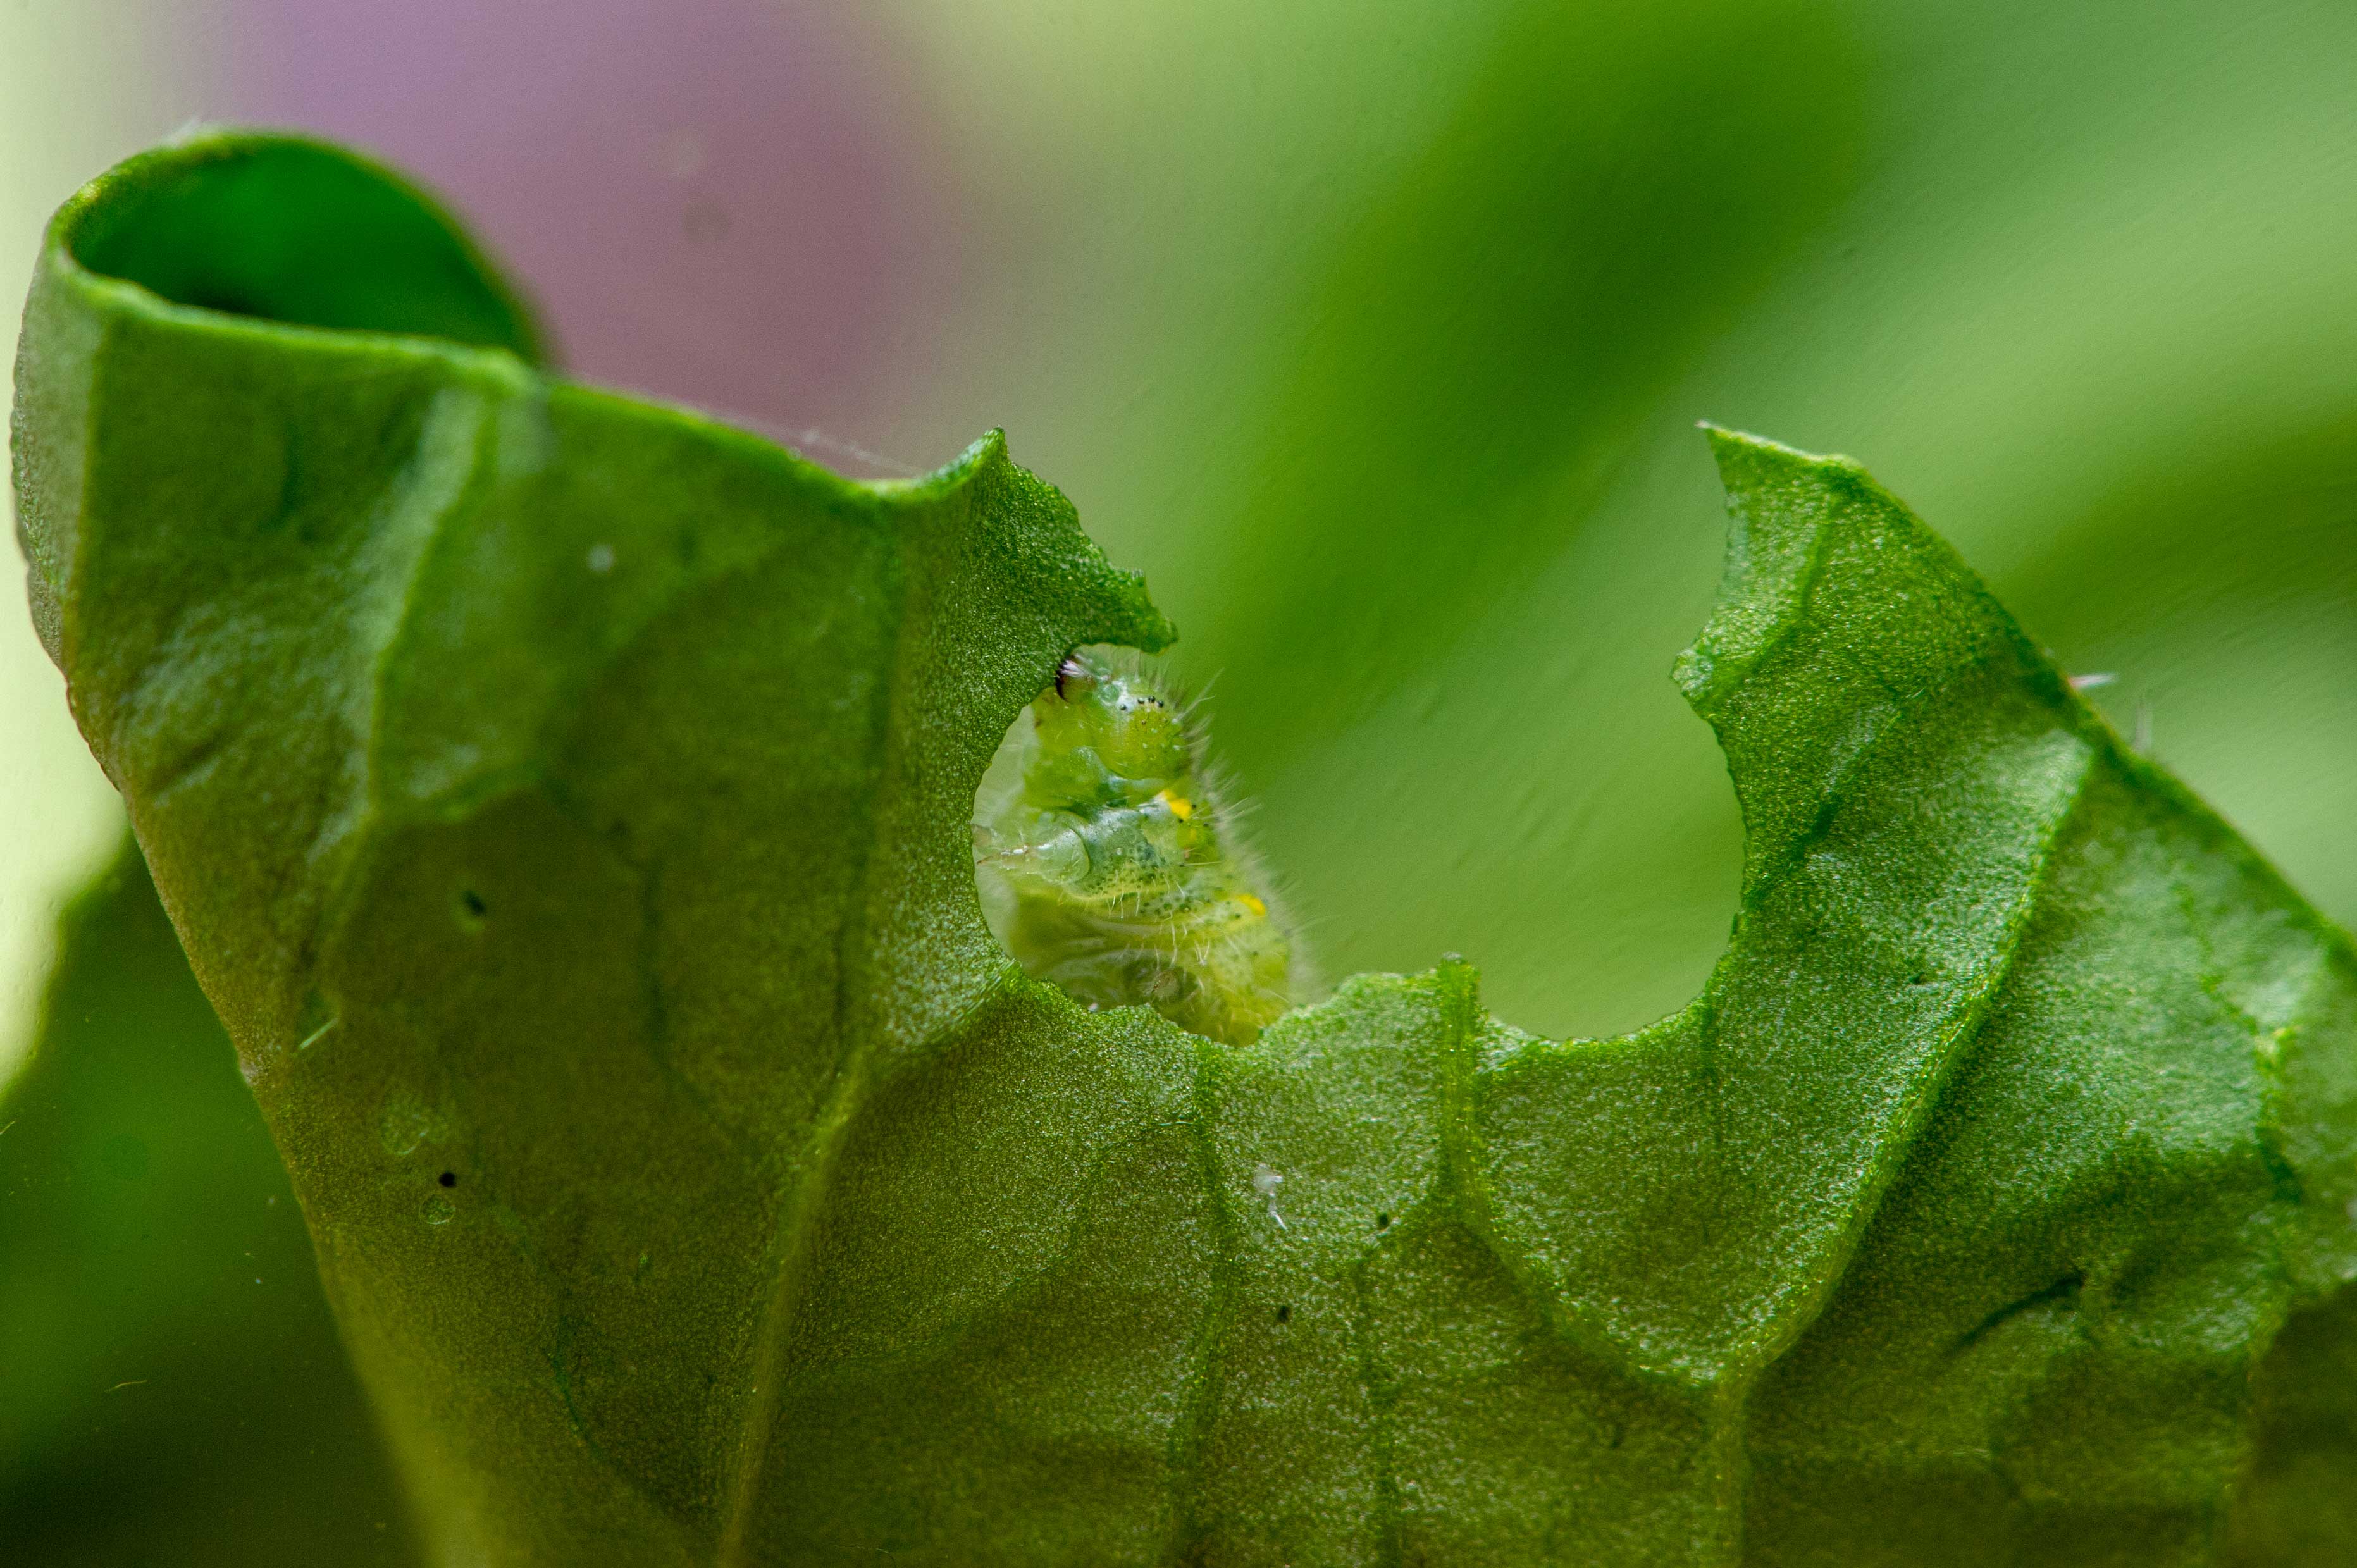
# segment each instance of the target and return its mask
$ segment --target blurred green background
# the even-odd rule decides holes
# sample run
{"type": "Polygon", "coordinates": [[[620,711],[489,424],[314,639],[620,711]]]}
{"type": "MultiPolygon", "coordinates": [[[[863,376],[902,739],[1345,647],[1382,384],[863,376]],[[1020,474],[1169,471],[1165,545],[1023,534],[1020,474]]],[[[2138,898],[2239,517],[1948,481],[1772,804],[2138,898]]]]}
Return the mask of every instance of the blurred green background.
{"type": "MultiPolygon", "coordinates": [[[[1717,752],[1666,677],[1714,588],[1724,523],[1697,418],[1857,456],[1956,544],[2070,670],[2117,675],[2096,696],[2340,921],[2357,914],[2357,10],[2343,0],[1932,4],[1925,0],[1685,0],[1685,4],[900,0],[858,8],[729,0],[423,0],[401,8],[316,0],[20,0],[0,6],[0,296],[20,298],[40,221],[77,182],[192,117],[292,124],[361,142],[444,190],[538,292],[580,374],[726,410],[854,473],[932,467],[995,424],[1179,621],[1178,671],[1214,686],[1214,734],[1329,975],[1469,956],[1501,1016],[1545,1034],[1618,1032],[1676,1007],[1699,986],[1733,916],[1739,830],[1717,752]]],[[[49,1413],[0,1427],[0,1523],[70,1516],[47,1476],[144,1470],[118,1409],[147,1366],[216,1367],[317,1331],[317,1297],[299,1267],[264,1275],[252,1308],[173,1306],[198,1257],[255,1246],[203,1192],[201,1144],[162,1203],[114,1139],[234,1122],[243,1088],[200,1010],[138,1009],[133,984],[73,986],[70,964],[52,993],[49,1041],[1,1112],[0,1397],[49,1413]],[[120,1302],[70,1355],[27,1286],[103,1261],[120,1302]],[[165,1104],[147,1063],[175,1051],[216,1062],[212,1088],[165,1104]],[[53,1093],[71,1050],[109,1063],[53,1093]]],[[[60,901],[106,859],[119,822],[12,593],[0,599],[0,1072],[32,1039],[60,901]]],[[[363,1423],[329,1357],[305,1351],[274,1394],[157,1412],[141,1443],[308,1444],[347,1551],[393,1552],[363,1423]],[[267,1409],[328,1411],[337,1444],[267,1409]]],[[[84,949],[146,914],[134,862],[108,914],[70,928],[84,949]]],[[[192,1493],[156,1486],[154,1529],[186,1529],[192,1493]]],[[[286,1205],[267,1205],[273,1247],[301,1247],[286,1205]]]]}

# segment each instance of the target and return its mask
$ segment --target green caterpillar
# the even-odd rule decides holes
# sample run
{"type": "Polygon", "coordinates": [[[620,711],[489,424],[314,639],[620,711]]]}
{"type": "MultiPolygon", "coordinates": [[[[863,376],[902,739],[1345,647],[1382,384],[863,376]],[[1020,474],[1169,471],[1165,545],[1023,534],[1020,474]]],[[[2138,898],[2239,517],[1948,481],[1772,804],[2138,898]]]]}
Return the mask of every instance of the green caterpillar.
{"type": "Polygon", "coordinates": [[[1206,770],[1203,743],[1186,711],[1138,668],[1076,651],[1017,724],[977,800],[977,875],[992,929],[1023,968],[1092,1008],[1147,1004],[1180,1026],[1220,1042],[1243,1046],[1296,1001],[1303,983],[1293,938],[1206,770]]]}

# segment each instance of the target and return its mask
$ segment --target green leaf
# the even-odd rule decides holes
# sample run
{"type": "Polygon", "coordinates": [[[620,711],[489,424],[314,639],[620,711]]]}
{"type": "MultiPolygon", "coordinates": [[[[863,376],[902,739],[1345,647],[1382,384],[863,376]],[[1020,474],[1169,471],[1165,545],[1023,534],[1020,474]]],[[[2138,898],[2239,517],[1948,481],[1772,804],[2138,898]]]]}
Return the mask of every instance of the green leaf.
{"type": "Polygon", "coordinates": [[[1721,603],[1678,678],[1725,747],[1748,829],[1742,916],[1704,995],[1675,1017],[1617,1041],[1542,1042],[1488,1017],[1468,966],[1356,979],[1238,1051],[1134,1010],[1091,1015],[1010,964],[981,920],[966,819],[999,736],[1075,643],[1162,644],[1170,628],[994,436],[926,480],[857,486],[717,424],[565,383],[512,353],[529,336],[405,337],[419,319],[489,319],[506,292],[470,263],[418,276],[424,305],[361,320],[272,292],[267,257],[310,254],[355,212],[472,259],[441,218],[376,170],[307,143],[215,136],[134,161],[61,212],[27,311],[17,433],[20,514],[50,644],[288,1162],[337,1310],[442,1557],[498,1563],[2188,1563],[2336,1528],[2301,1472],[2347,1467],[2330,1419],[2295,1420],[2266,1349],[2331,1364],[2357,1261],[2357,958],[2231,831],[2104,726],[1947,548],[1852,465],[1714,433],[1736,520],[1721,603]],[[221,193],[263,236],[189,218],[221,193]],[[137,285],[228,277],[202,299],[137,285]]]}
{"type": "Polygon", "coordinates": [[[400,1564],[416,1558],[402,1503],[319,1289],[309,1240],[257,1108],[237,1075],[232,1050],[186,965],[135,847],[130,847],[68,911],[36,1047],[0,1103],[0,1536],[14,1561],[55,1566],[169,1563],[234,1568],[268,1562],[400,1564]]]}

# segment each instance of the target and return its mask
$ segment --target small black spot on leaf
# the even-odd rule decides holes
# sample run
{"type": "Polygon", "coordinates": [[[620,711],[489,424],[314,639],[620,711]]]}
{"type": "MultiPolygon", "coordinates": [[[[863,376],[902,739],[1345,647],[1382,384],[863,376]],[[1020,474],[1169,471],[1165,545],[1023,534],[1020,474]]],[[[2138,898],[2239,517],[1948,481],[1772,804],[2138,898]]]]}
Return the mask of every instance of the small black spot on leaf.
{"type": "Polygon", "coordinates": [[[446,1170],[437,1178],[440,1186],[446,1188],[455,1187],[457,1179],[454,1172],[446,1170]]]}

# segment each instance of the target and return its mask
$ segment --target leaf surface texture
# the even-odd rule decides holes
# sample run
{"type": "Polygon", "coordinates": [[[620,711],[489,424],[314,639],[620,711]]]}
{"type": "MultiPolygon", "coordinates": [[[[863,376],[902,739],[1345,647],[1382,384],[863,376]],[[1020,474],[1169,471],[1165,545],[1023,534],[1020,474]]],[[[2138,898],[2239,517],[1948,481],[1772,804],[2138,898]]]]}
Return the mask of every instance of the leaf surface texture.
{"type": "Polygon", "coordinates": [[[1075,644],[1164,645],[1172,628],[994,435],[927,479],[855,485],[721,424],[583,387],[544,370],[517,298],[440,213],[381,170],[299,140],[216,135],[124,165],[60,213],[29,308],[18,373],[17,486],[37,617],[288,1163],[337,1311],[443,1560],[504,1563],[2201,1563],[2306,1529],[2313,1491],[2266,1477],[2347,1460],[2257,1372],[2276,1340],[2330,1358],[2357,1263],[2357,975],[2348,943],[2178,784],[2122,746],[1948,548],[1853,464],[1713,432],[1735,521],[1719,605],[1677,678],[1724,747],[1748,830],[1741,917],[1701,997],[1631,1036],[1551,1043],[1489,1016],[1469,966],[1357,978],[1237,1051],[1133,1010],[1091,1015],[1008,962],[976,907],[968,815],[999,737],[1075,644]]]}

